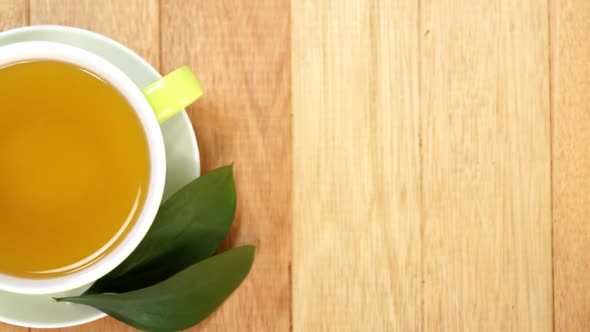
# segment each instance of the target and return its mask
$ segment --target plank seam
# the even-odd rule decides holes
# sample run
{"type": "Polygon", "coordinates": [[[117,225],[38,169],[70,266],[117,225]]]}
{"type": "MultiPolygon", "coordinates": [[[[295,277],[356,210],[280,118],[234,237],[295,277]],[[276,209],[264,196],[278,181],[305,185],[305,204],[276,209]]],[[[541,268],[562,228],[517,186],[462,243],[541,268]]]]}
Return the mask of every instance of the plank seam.
{"type": "Polygon", "coordinates": [[[162,8],[163,8],[162,4],[162,0],[158,0],[157,5],[158,3],[158,23],[157,21],[158,27],[158,46],[159,50],[158,59],[158,71],[162,72],[163,70],[163,43],[162,39],[163,35],[162,30],[162,17],[163,13],[162,8]]]}
{"type": "Polygon", "coordinates": [[[551,317],[552,321],[552,330],[556,332],[556,319],[555,315],[556,311],[555,296],[555,251],[554,228],[554,175],[553,173],[554,167],[553,163],[554,159],[554,150],[553,146],[554,142],[554,123],[553,114],[555,107],[554,108],[553,81],[554,77],[552,64],[553,48],[554,42],[552,39],[555,37],[553,33],[551,15],[553,7],[552,4],[553,4],[552,0],[547,0],[547,18],[548,34],[547,45],[549,85],[549,152],[550,161],[549,165],[550,169],[550,200],[551,238],[551,279],[552,313],[551,317]]]}
{"type": "Polygon", "coordinates": [[[422,31],[423,27],[422,16],[422,0],[417,0],[417,50],[418,54],[417,69],[417,86],[418,92],[417,108],[418,114],[417,118],[418,122],[418,147],[419,169],[419,192],[418,197],[419,211],[418,215],[419,221],[420,258],[420,281],[419,285],[420,291],[420,325],[419,330],[424,331],[425,322],[424,305],[424,287],[425,283],[424,266],[424,233],[425,229],[424,212],[424,190],[425,192],[423,176],[424,161],[423,154],[423,124],[422,99],[423,95],[422,90],[422,59],[423,55],[422,50],[422,31]]]}
{"type": "Polygon", "coordinates": [[[31,19],[30,10],[31,4],[31,0],[27,0],[24,2],[25,6],[25,23],[28,27],[30,25],[31,19]]]}
{"type": "Polygon", "coordinates": [[[293,264],[295,247],[294,228],[294,207],[295,193],[294,189],[295,177],[295,159],[293,155],[295,150],[294,127],[293,123],[294,115],[293,94],[294,78],[293,71],[294,71],[292,58],[293,46],[293,21],[293,1],[290,1],[288,8],[289,12],[288,19],[288,34],[289,38],[288,45],[289,50],[287,53],[288,57],[289,77],[288,81],[289,85],[288,91],[289,97],[290,117],[289,126],[291,160],[289,164],[290,170],[289,169],[291,185],[289,201],[289,210],[288,215],[292,221],[289,223],[290,241],[288,271],[288,281],[289,305],[289,332],[294,332],[294,301],[293,264]]]}

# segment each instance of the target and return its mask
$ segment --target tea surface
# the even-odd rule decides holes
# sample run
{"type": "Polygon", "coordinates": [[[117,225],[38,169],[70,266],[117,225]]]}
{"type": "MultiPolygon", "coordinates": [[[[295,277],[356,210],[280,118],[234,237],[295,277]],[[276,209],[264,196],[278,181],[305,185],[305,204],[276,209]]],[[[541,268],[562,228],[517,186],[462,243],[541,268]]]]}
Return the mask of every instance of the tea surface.
{"type": "Polygon", "coordinates": [[[143,206],[149,179],[149,153],[143,128],[130,105],[116,89],[93,74],[70,64],[51,61],[35,61],[15,64],[0,68],[0,273],[19,276],[44,278],[65,275],[94,263],[120,242],[134,223],[143,206]]]}

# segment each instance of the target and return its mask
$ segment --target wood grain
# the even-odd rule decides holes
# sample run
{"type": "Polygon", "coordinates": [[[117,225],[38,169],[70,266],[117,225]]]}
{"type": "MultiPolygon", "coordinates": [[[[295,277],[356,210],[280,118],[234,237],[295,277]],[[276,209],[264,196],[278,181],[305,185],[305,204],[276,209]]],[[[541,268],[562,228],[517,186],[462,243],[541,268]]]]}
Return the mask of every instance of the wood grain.
{"type": "Polygon", "coordinates": [[[203,98],[189,111],[198,139],[205,171],[234,161],[238,194],[238,210],[236,222],[226,246],[253,243],[258,245],[254,267],[246,281],[213,317],[202,324],[201,328],[206,331],[288,331],[290,323],[291,292],[290,287],[291,225],[291,124],[289,18],[289,2],[285,0],[263,0],[248,2],[226,0],[212,1],[171,0],[162,2],[162,55],[163,71],[169,71],[181,65],[190,65],[199,75],[205,90],[203,98]]]}
{"type": "Polygon", "coordinates": [[[552,330],[549,77],[547,6],[537,1],[518,2],[421,1],[419,21],[408,3],[305,1],[293,3],[294,193],[294,330],[443,330],[447,331],[552,330]],[[420,60],[418,76],[414,74],[416,53],[420,60]],[[419,81],[419,91],[412,85],[419,81]],[[378,19],[385,14],[389,21],[378,19]]]}
{"type": "Polygon", "coordinates": [[[425,331],[552,331],[550,126],[548,36],[548,10],[546,1],[480,1],[462,0],[446,1],[424,0],[421,7],[421,110],[423,197],[423,318],[425,331]]]}
{"type": "MultiPolygon", "coordinates": [[[[54,24],[74,26],[91,30],[108,36],[126,45],[135,51],[158,68],[159,64],[159,9],[157,0],[128,0],[124,1],[110,0],[101,1],[87,0],[31,0],[30,7],[30,24],[54,24]]],[[[107,331],[125,332],[136,330],[111,318],[106,318],[96,322],[77,327],[55,330],[64,332],[107,331]]],[[[32,331],[42,332],[43,330],[32,329],[32,331]]]]}
{"type": "Polygon", "coordinates": [[[22,26],[27,24],[28,18],[28,11],[27,4],[28,4],[26,0],[0,0],[0,32],[5,30],[22,26]]]}
{"type": "MultiPolygon", "coordinates": [[[[259,248],[252,275],[216,314],[192,331],[378,331],[552,331],[586,331],[590,325],[590,176],[588,150],[590,135],[590,2],[577,0],[527,0],[517,1],[429,0],[307,0],[211,1],[171,0],[30,0],[30,24],[68,24],[97,31],[127,45],[165,73],[185,63],[193,67],[206,89],[205,97],[189,110],[200,144],[204,170],[235,161],[239,194],[238,220],[225,247],[254,242],[259,248]]],[[[28,0],[0,0],[0,31],[29,23],[28,0]]],[[[63,331],[133,331],[115,320],[108,319],[63,331]]],[[[0,331],[19,332],[28,330],[0,324],[0,331]]]]}
{"type": "MultiPolygon", "coordinates": [[[[26,25],[28,18],[27,0],[0,0],[0,31],[1,31],[26,25]]],[[[25,332],[30,330],[28,329],[6,324],[0,322],[0,331],[5,332],[25,332]]]]}
{"type": "Polygon", "coordinates": [[[587,331],[590,327],[590,157],[588,150],[590,140],[590,1],[575,1],[553,0],[551,11],[551,47],[553,123],[553,171],[554,255],[555,331],[587,331]]]}
{"type": "Polygon", "coordinates": [[[129,47],[149,62],[156,68],[160,68],[159,21],[159,11],[158,0],[127,0],[123,1],[115,0],[30,0],[30,24],[51,24],[72,26],[91,30],[107,36],[129,47]]]}
{"type": "Polygon", "coordinates": [[[294,186],[293,331],[417,331],[421,330],[420,159],[418,80],[418,7],[416,1],[356,1],[303,0],[292,2],[293,102],[294,186]]]}

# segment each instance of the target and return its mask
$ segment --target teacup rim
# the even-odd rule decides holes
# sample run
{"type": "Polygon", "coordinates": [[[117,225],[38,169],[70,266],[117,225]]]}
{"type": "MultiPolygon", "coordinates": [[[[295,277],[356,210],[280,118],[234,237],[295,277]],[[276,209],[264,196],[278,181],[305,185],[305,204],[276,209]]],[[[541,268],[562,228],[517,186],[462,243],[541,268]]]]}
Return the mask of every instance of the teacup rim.
{"type": "Polygon", "coordinates": [[[46,278],[26,278],[8,275],[0,273],[0,289],[9,292],[24,294],[49,294],[61,292],[87,285],[97,280],[121,264],[135,249],[147,233],[156,215],[163,195],[166,170],[166,156],[162,134],[158,123],[149,104],[137,86],[118,68],[113,64],[93,53],[77,47],[61,43],[48,41],[26,41],[0,46],[0,68],[13,63],[32,60],[55,60],[74,64],[94,73],[114,86],[128,101],[136,113],[144,129],[150,153],[150,177],[147,194],[142,211],[132,227],[120,242],[96,262],[80,270],[66,275],[46,278]]]}

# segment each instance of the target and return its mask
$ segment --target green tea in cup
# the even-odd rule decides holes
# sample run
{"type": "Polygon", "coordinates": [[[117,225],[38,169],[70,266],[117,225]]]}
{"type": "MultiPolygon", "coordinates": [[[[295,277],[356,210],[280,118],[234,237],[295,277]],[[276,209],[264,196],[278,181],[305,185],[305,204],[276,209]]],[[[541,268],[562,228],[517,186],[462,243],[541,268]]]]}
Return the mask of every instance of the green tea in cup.
{"type": "Polygon", "coordinates": [[[0,273],[17,276],[45,278],[67,274],[93,264],[118,244],[135,222],[144,205],[150,170],[149,153],[143,127],[131,106],[120,92],[106,81],[90,71],[65,62],[40,60],[10,64],[0,69],[0,273]]]}
{"type": "Polygon", "coordinates": [[[82,287],[99,279],[122,263],[140,243],[150,228],[158,211],[163,196],[166,174],[166,157],[164,139],[159,124],[171,117],[200,97],[202,92],[199,82],[189,68],[183,66],[141,89],[119,68],[108,61],[86,50],[60,43],[32,41],[0,46],[0,290],[23,294],[51,294],[82,287]]]}

